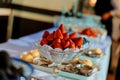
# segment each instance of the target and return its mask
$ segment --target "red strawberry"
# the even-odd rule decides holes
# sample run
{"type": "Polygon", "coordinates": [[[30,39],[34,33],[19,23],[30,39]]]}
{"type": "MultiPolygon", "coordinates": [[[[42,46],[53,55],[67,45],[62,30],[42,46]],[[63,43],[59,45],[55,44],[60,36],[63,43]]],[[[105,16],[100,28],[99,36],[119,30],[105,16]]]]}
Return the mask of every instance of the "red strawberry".
{"type": "Polygon", "coordinates": [[[53,41],[53,45],[56,45],[57,43],[61,44],[61,40],[60,39],[56,39],[53,41]]]}
{"type": "Polygon", "coordinates": [[[97,35],[95,31],[91,28],[87,28],[85,29],[80,33],[88,36],[97,37],[97,35]]]}
{"type": "Polygon", "coordinates": [[[61,24],[59,28],[61,30],[62,34],[66,33],[66,30],[63,24],[61,24]]]}
{"type": "Polygon", "coordinates": [[[40,41],[40,45],[42,45],[42,46],[48,43],[47,39],[45,38],[44,38],[40,41]]]}
{"type": "Polygon", "coordinates": [[[55,32],[57,31],[53,31],[53,37],[54,39],[55,32]]]}
{"type": "Polygon", "coordinates": [[[76,38],[76,33],[74,33],[76,32],[72,33],[69,35],[70,39],[72,39],[76,38]]]}
{"type": "Polygon", "coordinates": [[[76,48],[74,44],[70,44],[69,48],[75,49],[76,48]]]}
{"type": "Polygon", "coordinates": [[[52,33],[48,35],[47,38],[48,41],[52,41],[53,39],[53,35],[54,37],[53,33],[52,33]]]}
{"type": "Polygon", "coordinates": [[[63,38],[61,41],[62,46],[65,42],[65,40],[63,38]]]}
{"type": "Polygon", "coordinates": [[[52,44],[49,45],[53,48],[54,48],[54,45],[52,44]]]}
{"type": "Polygon", "coordinates": [[[42,37],[44,38],[48,38],[46,37],[50,34],[49,31],[45,31],[42,37]]]}
{"type": "Polygon", "coordinates": [[[60,30],[61,29],[59,29],[55,31],[54,35],[54,39],[59,38],[59,39],[63,39],[63,36],[60,30]]]}
{"type": "Polygon", "coordinates": [[[78,48],[78,46],[75,46],[75,48],[78,48]]]}
{"type": "Polygon", "coordinates": [[[63,33],[63,38],[64,40],[68,40],[69,38],[69,36],[66,32],[64,35],[63,33]]]}
{"type": "Polygon", "coordinates": [[[62,46],[60,45],[62,44],[56,43],[58,44],[54,45],[54,48],[59,48],[63,50],[62,46]]]}
{"type": "Polygon", "coordinates": [[[69,47],[70,43],[71,42],[62,40],[62,45],[64,49],[68,47],[69,47]]]}
{"type": "Polygon", "coordinates": [[[69,47],[75,49],[75,44],[70,38],[69,40],[70,44],[69,47]]]}
{"type": "Polygon", "coordinates": [[[75,43],[76,46],[81,47],[83,42],[83,38],[76,38],[75,43]]]}

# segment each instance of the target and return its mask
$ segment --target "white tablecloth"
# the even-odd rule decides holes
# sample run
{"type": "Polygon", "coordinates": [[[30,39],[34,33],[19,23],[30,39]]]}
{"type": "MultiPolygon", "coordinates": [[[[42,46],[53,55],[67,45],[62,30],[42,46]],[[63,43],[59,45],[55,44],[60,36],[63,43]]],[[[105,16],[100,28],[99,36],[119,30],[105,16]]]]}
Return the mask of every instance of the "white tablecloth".
{"type": "MultiPolygon", "coordinates": [[[[44,31],[44,30],[33,34],[22,37],[18,39],[9,39],[7,42],[0,44],[0,50],[5,50],[9,52],[10,56],[15,57],[19,57],[22,52],[30,50],[34,48],[34,43],[40,39],[41,38],[44,31]]],[[[107,73],[109,64],[110,52],[111,41],[109,37],[107,37],[105,41],[104,39],[104,42],[100,44],[96,45],[96,46],[101,48],[106,54],[105,53],[104,59],[105,60],[101,61],[101,69],[97,75],[99,76],[95,79],[98,80],[106,80],[107,73]]],[[[35,76],[39,78],[42,77],[47,77],[45,78],[52,76],[49,74],[41,71],[35,70],[32,76],[35,76]]],[[[51,28],[47,30],[51,32],[57,29],[55,28],[51,28]]],[[[47,79],[49,80],[49,78],[47,79]]]]}

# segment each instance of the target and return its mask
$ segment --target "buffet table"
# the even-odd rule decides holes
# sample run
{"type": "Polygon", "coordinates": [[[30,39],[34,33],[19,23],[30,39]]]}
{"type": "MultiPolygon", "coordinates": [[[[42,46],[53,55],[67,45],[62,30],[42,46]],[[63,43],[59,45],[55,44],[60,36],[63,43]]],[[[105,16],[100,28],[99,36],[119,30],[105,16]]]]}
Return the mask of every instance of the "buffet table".
{"type": "MultiPolygon", "coordinates": [[[[9,52],[10,56],[14,57],[18,57],[19,58],[21,53],[25,51],[27,51],[33,49],[35,47],[34,44],[37,41],[41,38],[43,33],[45,30],[38,32],[33,34],[22,37],[18,39],[9,39],[7,42],[0,44],[0,50],[5,50],[9,52]]],[[[95,43],[97,44],[94,46],[90,46],[92,47],[96,47],[102,49],[105,54],[100,61],[99,65],[100,67],[100,71],[99,71],[95,74],[97,75],[95,79],[96,80],[106,80],[107,73],[109,65],[110,53],[111,41],[110,37],[105,37],[107,38],[103,41],[99,43],[95,43]]],[[[49,77],[51,77],[51,75],[45,72],[38,70],[34,70],[34,73],[32,75],[33,77],[42,78],[46,78],[46,80],[49,80],[49,77]]],[[[72,77],[64,73],[60,73],[59,75],[69,77],[65,79],[71,80],[87,80],[85,79],[80,79],[76,78],[76,79],[74,78],[79,76],[74,75],[72,76],[74,79],[69,79],[72,77]]],[[[49,28],[51,29],[47,29],[51,32],[57,29],[58,28],[49,28]]],[[[91,59],[94,63],[98,63],[96,61],[98,60],[91,59]]],[[[83,56],[82,58],[84,58],[83,56]]],[[[90,80],[89,78],[88,80],[90,80]]]]}

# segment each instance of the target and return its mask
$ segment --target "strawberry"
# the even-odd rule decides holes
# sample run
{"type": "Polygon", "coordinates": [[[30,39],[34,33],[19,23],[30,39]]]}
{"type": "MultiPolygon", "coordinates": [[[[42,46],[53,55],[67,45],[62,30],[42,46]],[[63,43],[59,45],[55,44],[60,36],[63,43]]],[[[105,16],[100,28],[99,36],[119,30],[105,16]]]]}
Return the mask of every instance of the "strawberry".
{"type": "Polygon", "coordinates": [[[48,35],[47,38],[48,41],[52,41],[53,39],[53,35],[54,37],[53,33],[52,33],[48,35]]]}
{"type": "Polygon", "coordinates": [[[53,48],[55,46],[52,44],[49,45],[53,48]]]}
{"type": "Polygon", "coordinates": [[[85,29],[80,33],[88,36],[97,37],[97,35],[95,31],[91,28],[87,28],[85,29]]]}
{"type": "Polygon", "coordinates": [[[74,44],[70,44],[69,48],[75,49],[76,48],[74,44]]]}
{"type": "Polygon", "coordinates": [[[58,44],[54,45],[54,48],[59,48],[63,50],[63,49],[60,43],[56,43],[58,44]]]}
{"type": "Polygon", "coordinates": [[[63,38],[61,41],[61,44],[64,44],[65,42],[65,40],[63,38]]]}
{"type": "Polygon", "coordinates": [[[61,24],[59,28],[61,30],[62,34],[66,33],[66,30],[63,24],[61,24]]]}
{"type": "Polygon", "coordinates": [[[76,38],[75,41],[75,45],[79,47],[81,47],[83,42],[83,38],[76,38]]]}
{"type": "Polygon", "coordinates": [[[76,32],[72,33],[69,35],[70,39],[72,39],[76,38],[76,33],[74,33],[76,32]]]}
{"type": "Polygon", "coordinates": [[[44,38],[40,41],[40,45],[42,45],[42,46],[48,43],[47,39],[45,38],[44,38]]]}
{"type": "Polygon", "coordinates": [[[78,46],[75,46],[75,48],[78,48],[78,46]]]}
{"type": "Polygon", "coordinates": [[[50,34],[49,31],[45,31],[42,37],[44,38],[48,38],[46,37],[50,34]]]}
{"type": "Polygon", "coordinates": [[[69,35],[66,33],[63,34],[63,39],[66,40],[70,39],[69,38],[69,35]]]}
{"type": "Polygon", "coordinates": [[[75,44],[70,38],[69,41],[70,43],[69,48],[71,48],[75,49],[75,44]]]}
{"type": "Polygon", "coordinates": [[[60,39],[56,39],[53,41],[53,45],[56,45],[57,43],[61,44],[61,40],[60,39]]]}
{"type": "Polygon", "coordinates": [[[64,41],[63,39],[62,44],[62,45],[64,49],[68,47],[69,47],[70,43],[69,41],[64,41]]]}
{"type": "Polygon", "coordinates": [[[54,39],[59,38],[59,39],[63,39],[63,34],[62,34],[60,29],[59,29],[55,31],[54,35],[54,39]]]}
{"type": "Polygon", "coordinates": [[[57,31],[53,31],[53,37],[54,39],[55,32],[57,31]]]}

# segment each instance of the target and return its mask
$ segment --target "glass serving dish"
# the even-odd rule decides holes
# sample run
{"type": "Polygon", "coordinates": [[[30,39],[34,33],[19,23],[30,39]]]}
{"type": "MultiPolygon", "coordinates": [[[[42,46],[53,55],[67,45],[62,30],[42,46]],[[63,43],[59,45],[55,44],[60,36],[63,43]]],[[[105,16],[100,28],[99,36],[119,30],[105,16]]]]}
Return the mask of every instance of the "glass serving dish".
{"type": "MultiPolygon", "coordinates": [[[[56,76],[60,71],[61,63],[63,62],[67,62],[77,57],[78,56],[80,56],[83,52],[84,54],[84,50],[85,51],[89,48],[89,44],[88,46],[89,42],[86,46],[86,44],[80,48],[78,49],[72,49],[68,48],[64,50],[62,50],[58,48],[53,49],[53,48],[47,45],[43,45],[43,46],[40,45],[40,41],[39,41],[35,43],[35,45],[38,49],[42,55],[53,62],[52,66],[54,66],[53,69],[54,69],[53,74],[56,74],[54,76],[55,80],[59,80],[58,75],[56,78],[56,76]]],[[[63,77],[62,80],[65,80],[63,77]]]]}
{"type": "Polygon", "coordinates": [[[106,54],[100,49],[98,48],[92,48],[90,49],[84,53],[85,55],[93,58],[100,58],[106,54]]]}
{"type": "Polygon", "coordinates": [[[92,27],[88,26],[84,27],[78,26],[73,26],[75,27],[71,27],[71,30],[74,32],[76,32],[80,35],[86,36],[92,40],[100,42],[98,41],[104,41],[105,40],[107,35],[107,31],[104,29],[97,27],[92,27]],[[91,28],[95,33],[97,36],[98,37],[93,37],[91,34],[91,36],[80,34],[84,29],[88,29],[86,28],[91,28]]]}
{"type": "Polygon", "coordinates": [[[82,47],[80,48],[73,49],[69,48],[65,48],[67,49],[62,50],[58,48],[53,49],[53,48],[48,45],[44,45],[42,46],[40,45],[40,41],[38,41],[35,43],[35,47],[39,49],[37,50],[41,51],[39,52],[42,53],[43,56],[52,61],[54,61],[58,63],[59,62],[66,62],[73,59],[74,58],[79,55],[80,55],[89,49],[90,45],[91,45],[93,44],[89,41],[91,40],[88,40],[88,38],[84,36],[79,36],[82,37],[84,39],[83,42],[82,47]]]}

